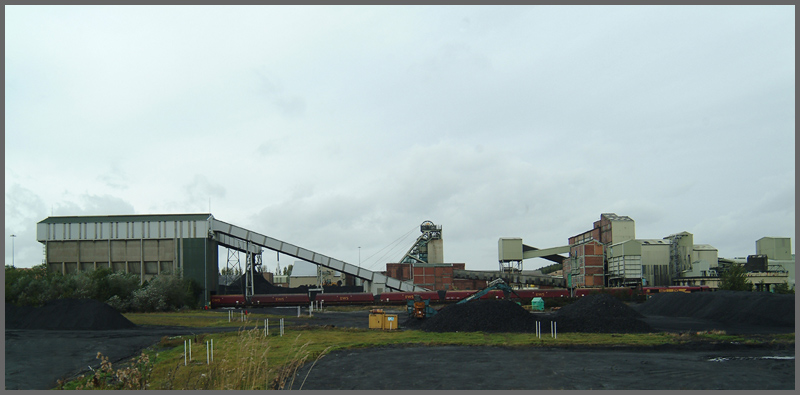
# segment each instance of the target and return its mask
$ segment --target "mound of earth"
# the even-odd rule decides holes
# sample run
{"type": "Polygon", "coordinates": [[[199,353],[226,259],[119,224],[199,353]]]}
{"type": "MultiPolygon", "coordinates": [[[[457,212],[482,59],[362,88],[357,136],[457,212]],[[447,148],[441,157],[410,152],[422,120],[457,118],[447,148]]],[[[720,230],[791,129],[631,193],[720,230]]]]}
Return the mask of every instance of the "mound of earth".
{"type": "Polygon", "coordinates": [[[50,301],[38,308],[20,307],[6,304],[6,329],[13,329],[77,330],[104,330],[125,329],[137,326],[113,308],[106,304],[92,299],[59,299],[50,301]]]}
{"type": "Polygon", "coordinates": [[[559,332],[606,333],[641,333],[654,332],[653,328],[642,320],[643,316],[615,297],[605,294],[583,296],[575,302],[560,309],[556,316],[557,328],[559,332]]]}
{"type": "Polygon", "coordinates": [[[450,305],[443,308],[434,316],[423,320],[410,318],[403,323],[403,327],[433,332],[471,332],[475,331],[488,332],[535,332],[537,320],[543,332],[549,332],[551,320],[556,322],[558,332],[609,333],[633,333],[654,332],[653,328],[643,321],[641,315],[614,297],[604,294],[598,294],[584,297],[570,305],[560,309],[559,313],[553,315],[533,314],[511,301],[503,300],[479,300],[461,304],[450,305]]]}
{"type": "Polygon", "coordinates": [[[791,327],[795,325],[795,299],[793,294],[775,294],[767,292],[716,291],[712,292],[682,293],[678,292],[654,294],[648,301],[638,306],[637,310],[642,314],[663,316],[696,318],[712,320],[728,324],[741,324],[771,326],[782,326],[791,327]]]}

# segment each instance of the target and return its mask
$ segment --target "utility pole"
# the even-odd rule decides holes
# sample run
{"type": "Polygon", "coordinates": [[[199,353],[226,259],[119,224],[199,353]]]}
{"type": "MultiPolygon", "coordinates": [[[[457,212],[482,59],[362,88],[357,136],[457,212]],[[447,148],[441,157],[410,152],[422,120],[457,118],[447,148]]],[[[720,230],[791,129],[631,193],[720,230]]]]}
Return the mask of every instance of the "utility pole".
{"type": "Polygon", "coordinates": [[[12,267],[15,267],[14,256],[14,241],[16,237],[17,236],[13,234],[9,236],[12,238],[12,267]]]}
{"type": "Polygon", "coordinates": [[[358,249],[359,253],[359,268],[361,264],[361,257],[360,250],[361,252],[361,248],[359,245],[358,249]]]}

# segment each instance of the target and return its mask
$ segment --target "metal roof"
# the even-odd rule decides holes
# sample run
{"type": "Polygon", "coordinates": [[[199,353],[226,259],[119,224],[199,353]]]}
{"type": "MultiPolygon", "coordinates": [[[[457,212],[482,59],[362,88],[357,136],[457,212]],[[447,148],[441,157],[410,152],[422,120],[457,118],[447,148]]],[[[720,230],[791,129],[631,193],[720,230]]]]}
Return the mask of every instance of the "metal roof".
{"type": "Polygon", "coordinates": [[[197,214],[156,214],[134,215],[118,215],[96,216],[54,216],[48,217],[38,223],[88,223],[92,222],[97,223],[122,222],[164,221],[205,221],[214,216],[209,213],[199,213],[197,214]]]}
{"type": "Polygon", "coordinates": [[[627,216],[621,216],[614,213],[605,213],[601,214],[601,216],[609,220],[614,221],[632,221],[634,220],[627,216]]]}
{"type": "Polygon", "coordinates": [[[717,248],[713,247],[712,245],[704,244],[697,244],[693,245],[693,247],[694,250],[710,250],[717,251],[717,248]]]}
{"type": "Polygon", "coordinates": [[[655,244],[667,245],[671,244],[671,240],[657,239],[640,239],[639,242],[640,240],[643,245],[657,245],[655,244]]]}

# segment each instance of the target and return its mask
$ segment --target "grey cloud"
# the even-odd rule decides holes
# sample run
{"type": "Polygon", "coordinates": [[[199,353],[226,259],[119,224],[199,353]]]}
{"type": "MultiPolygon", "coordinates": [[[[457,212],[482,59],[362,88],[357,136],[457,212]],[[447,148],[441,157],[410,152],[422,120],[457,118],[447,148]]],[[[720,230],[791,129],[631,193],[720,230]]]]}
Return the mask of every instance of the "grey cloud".
{"type": "Polygon", "coordinates": [[[285,90],[282,84],[267,76],[267,72],[262,70],[253,71],[257,78],[256,91],[258,96],[268,101],[285,116],[290,117],[302,117],[305,113],[307,105],[306,100],[299,96],[285,93],[285,90]]]}
{"type": "Polygon", "coordinates": [[[210,181],[205,175],[195,175],[190,183],[185,185],[184,188],[188,197],[201,197],[205,196],[224,197],[226,193],[226,189],[223,185],[210,181]]]}
{"type": "Polygon", "coordinates": [[[112,188],[117,189],[127,189],[129,180],[125,172],[118,165],[114,165],[105,173],[98,176],[97,179],[106,185],[112,188]]]}
{"type": "Polygon", "coordinates": [[[54,204],[54,215],[80,216],[83,215],[120,215],[135,214],[134,206],[130,203],[120,198],[109,195],[98,196],[86,193],[78,196],[77,201],[65,201],[54,204]]]}
{"type": "Polygon", "coordinates": [[[41,197],[32,191],[24,187],[19,184],[15,183],[8,188],[5,192],[5,223],[6,228],[16,229],[20,230],[31,226],[30,221],[36,222],[44,218],[43,216],[48,211],[41,197]]]}
{"type": "Polygon", "coordinates": [[[305,114],[306,106],[306,102],[303,98],[299,97],[291,96],[293,97],[283,97],[278,99],[274,101],[275,106],[279,108],[284,115],[294,117],[302,116],[305,114]]]}

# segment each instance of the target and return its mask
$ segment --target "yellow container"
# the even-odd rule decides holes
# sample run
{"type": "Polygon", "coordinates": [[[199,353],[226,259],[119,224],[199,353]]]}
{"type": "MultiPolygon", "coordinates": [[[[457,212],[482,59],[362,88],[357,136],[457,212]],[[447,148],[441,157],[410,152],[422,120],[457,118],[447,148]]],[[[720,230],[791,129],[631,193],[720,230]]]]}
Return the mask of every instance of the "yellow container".
{"type": "Polygon", "coordinates": [[[370,314],[369,317],[369,328],[372,329],[382,329],[383,327],[384,318],[385,314],[381,313],[379,314],[370,314]]]}
{"type": "Polygon", "coordinates": [[[383,325],[383,329],[386,330],[394,330],[398,329],[398,318],[397,314],[385,314],[384,316],[383,325]]]}

